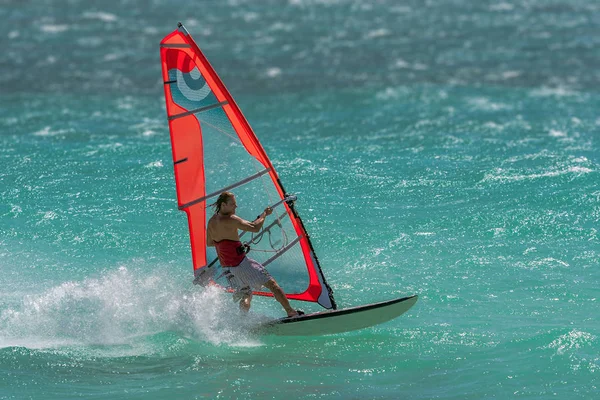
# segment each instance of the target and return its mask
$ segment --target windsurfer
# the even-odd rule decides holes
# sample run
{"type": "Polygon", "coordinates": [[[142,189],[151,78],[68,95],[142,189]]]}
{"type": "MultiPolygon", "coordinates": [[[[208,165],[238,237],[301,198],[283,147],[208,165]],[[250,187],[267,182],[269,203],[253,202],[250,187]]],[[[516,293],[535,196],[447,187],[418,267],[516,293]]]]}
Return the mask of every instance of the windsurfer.
{"type": "Polygon", "coordinates": [[[290,317],[300,315],[298,311],[293,309],[281,288],[262,265],[246,256],[248,248],[242,244],[239,237],[238,230],[254,232],[260,232],[266,217],[272,213],[272,209],[268,207],[252,222],[245,220],[234,214],[237,206],[234,194],[230,192],[223,192],[214,204],[215,214],[209,219],[207,229],[207,246],[216,248],[217,254],[225,275],[234,290],[234,301],[239,300],[240,310],[249,311],[253,290],[258,290],[263,286],[268,288],[290,317]]]}

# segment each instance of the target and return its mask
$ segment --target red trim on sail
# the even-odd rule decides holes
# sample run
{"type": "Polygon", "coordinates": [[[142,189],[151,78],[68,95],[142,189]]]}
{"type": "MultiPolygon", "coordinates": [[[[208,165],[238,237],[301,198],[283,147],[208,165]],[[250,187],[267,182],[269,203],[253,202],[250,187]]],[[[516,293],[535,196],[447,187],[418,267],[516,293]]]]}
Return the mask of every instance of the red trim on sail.
{"type": "MultiPolygon", "coordinates": [[[[190,36],[180,28],[163,38],[161,49],[163,80],[169,82],[168,70],[174,66],[182,72],[188,72],[197,67],[219,103],[226,101],[223,109],[247,152],[257,159],[265,168],[269,168],[269,175],[281,199],[286,196],[278,182],[278,177],[272,164],[244,116],[232,97],[204,55],[190,36]]],[[[205,196],[204,171],[201,134],[202,130],[197,118],[190,116],[174,119],[169,122],[174,162],[186,158],[186,162],[175,164],[175,174],[178,202],[180,206],[205,196]]],[[[307,237],[301,223],[294,215],[286,203],[284,205],[298,236],[302,237],[300,244],[308,272],[309,280],[307,289],[303,293],[286,295],[289,299],[317,302],[324,289],[319,281],[317,267],[314,263],[307,237]]],[[[205,201],[185,209],[188,216],[194,271],[206,266],[206,228],[205,201]]],[[[172,101],[170,84],[164,84],[167,113],[169,117],[191,110],[186,110],[172,101]]],[[[272,296],[269,292],[255,292],[259,295],[272,296]]]]}
{"type": "MultiPolygon", "coordinates": [[[[196,199],[204,197],[205,193],[204,179],[197,179],[198,176],[204,177],[203,151],[200,125],[195,118],[181,118],[169,121],[173,160],[175,161],[187,158],[186,162],[175,164],[174,169],[178,202],[180,206],[196,199]]],[[[203,201],[185,210],[188,217],[188,222],[193,263],[194,270],[206,265],[206,237],[204,228],[206,220],[203,201]]],[[[169,62],[186,67],[185,63],[178,62],[177,58],[182,57],[182,52],[169,48],[161,48],[163,80],[168,81],[168,68],[169,62]]],[[[168,116],[175,115],[187,111],[172,101],[171,86],[165,83],[164,87],[167,112],[168,116]]],[[[171,34],[160,43],[184,43],[178,35],[171,34]]]]}

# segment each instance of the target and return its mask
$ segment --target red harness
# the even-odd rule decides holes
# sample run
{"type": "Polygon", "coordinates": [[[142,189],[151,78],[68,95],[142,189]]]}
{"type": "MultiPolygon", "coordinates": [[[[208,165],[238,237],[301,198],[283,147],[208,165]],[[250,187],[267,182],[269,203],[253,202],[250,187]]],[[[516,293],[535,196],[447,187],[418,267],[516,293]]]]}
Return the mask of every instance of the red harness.
{"type": "Polygon", "coordinates": [[[226,267],[234,267],[239,265],[246,256],[244,250],[243,246],[241,242],[227,239],[222,239],[224,240],[214,242],[216,250],[221,266],[226,267]]]}

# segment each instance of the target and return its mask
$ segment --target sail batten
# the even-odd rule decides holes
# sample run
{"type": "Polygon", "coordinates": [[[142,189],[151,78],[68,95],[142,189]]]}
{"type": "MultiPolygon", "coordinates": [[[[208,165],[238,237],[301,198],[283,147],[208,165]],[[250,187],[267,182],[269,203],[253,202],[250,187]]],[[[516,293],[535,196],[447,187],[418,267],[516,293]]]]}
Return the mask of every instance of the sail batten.
{"type": "Polygon", "coordinates": [[[185,44],[161,44],[161,47],[164,48],[191,48],[191,45],[185,44]]]}
{"type": "Polygon", "coordinates": [[[187,157],[176,161],[174,161],[174,164],[179,164],[187,161],[188,159],[187,157]]]}
{"type": "MultiPolygon", "coordinates": [[[[187,214],[195,282],[204,284],[211,283],[227,287],[219,273],[220,267],[214,248],[206,246],[206,225],[213,212],[206,202],[224,191],[234,191],[240,205],[238,212],[242,218],[251,220],[268,205],[283,207],[282,211],[269,216],[263,230],[251,239],[250,257],[269,267],[270,272],[284,289],[289,299],[315,302],[326,308],[336,308],[331,288],[327,285],[308,235],[294,205],[296,197],[287,195],[268,156],[234,100],[206,58],[182,24],[162,40],[160,48],[166,107],[171,139],[178,207],[187,214]]],[[[259,295],[271,296],[271,293],[255,292],[259,295]]]]}
{"type": "Polygon", "coordinates": [[[218,103],[202,107],[189,111],[178,114],[168,117],[169,120],[173,120],[179,118],[180,118],[194,114],[196,114],[210,110],[214,108],[220,107],[229,103],[227,101],[223,101],[218,103]]]}
{"type": "Polygon", "coordinates": [[[259,172],[240,181],[220,189],[201,198],[195,200],[189,203],[179,206],[180,209],[184,209],[198,203],[217,196],[222,193],[226,191],[232,190],[264,175],[270,172],[270,169],[266,169],[259,172]]]}

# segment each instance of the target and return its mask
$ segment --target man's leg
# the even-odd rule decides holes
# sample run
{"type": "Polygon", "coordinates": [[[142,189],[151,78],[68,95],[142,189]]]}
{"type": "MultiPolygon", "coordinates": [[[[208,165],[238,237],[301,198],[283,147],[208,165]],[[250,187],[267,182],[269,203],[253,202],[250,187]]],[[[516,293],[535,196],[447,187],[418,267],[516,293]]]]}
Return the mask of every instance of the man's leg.
{"type": "Polygon", "coordinates": [[[248,312],[251,305],[252,295],[251,293],[249,294],[244,294],[242,298],[239,303],[239,307],[241,311],[246,312],[248,312]]]}
{"type": "Polygon", "coordinates": [[[295,316],[299,315],[297,311],[292,308],[289,302],[280,286],[276,282],[273,278],[268,281],[263,285],[268,288],[273,294],[275,298],[283,307],[287,313],[288,316],[295,316]]]}

